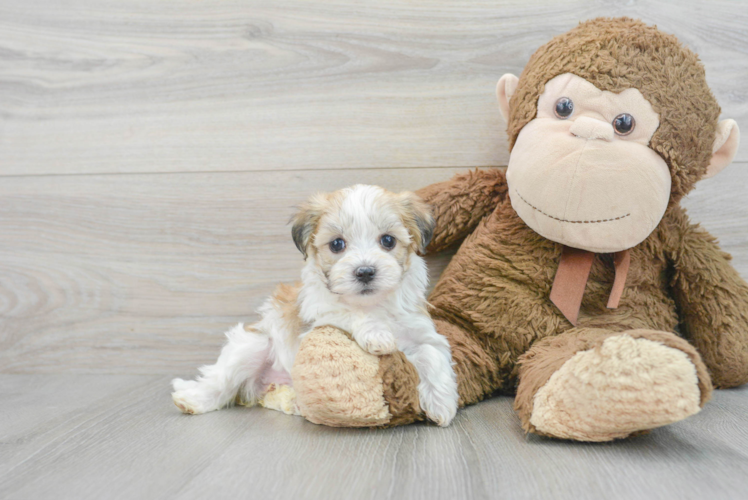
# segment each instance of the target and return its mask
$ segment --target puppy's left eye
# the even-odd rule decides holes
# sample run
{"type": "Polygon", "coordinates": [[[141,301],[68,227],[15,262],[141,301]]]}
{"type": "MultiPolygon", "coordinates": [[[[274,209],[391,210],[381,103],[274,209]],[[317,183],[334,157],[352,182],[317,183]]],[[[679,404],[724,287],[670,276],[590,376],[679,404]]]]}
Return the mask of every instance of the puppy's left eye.
{"type": "Polygon", "coordinates": [[[380,242],[381,246],[386,249],[390,250],[395,247],[396,243],[396,239],[393,236],[386,234],[382,236],[381,235],[380,242]]]}

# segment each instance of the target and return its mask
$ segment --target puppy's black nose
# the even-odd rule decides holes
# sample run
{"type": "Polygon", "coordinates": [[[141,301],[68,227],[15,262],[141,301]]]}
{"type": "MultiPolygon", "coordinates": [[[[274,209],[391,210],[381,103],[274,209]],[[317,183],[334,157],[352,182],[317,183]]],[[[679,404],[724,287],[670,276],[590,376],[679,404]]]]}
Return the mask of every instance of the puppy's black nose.
{"type": "Polygon", "coordinates": [[[365,284],[373,280],[376,272],[374,268],[368,267],[360,267],[356,269],[355,274],[357,280],[365,284]]]}

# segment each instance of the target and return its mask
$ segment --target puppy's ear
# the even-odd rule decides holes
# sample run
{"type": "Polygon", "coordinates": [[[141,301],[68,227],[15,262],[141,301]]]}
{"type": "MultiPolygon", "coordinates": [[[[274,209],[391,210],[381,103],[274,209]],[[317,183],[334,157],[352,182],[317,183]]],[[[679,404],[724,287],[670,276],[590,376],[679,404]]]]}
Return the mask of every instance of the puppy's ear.
{"type": "Polygon", "coordinates": [[[308,201],[300,206],[298,212],[291,218],[292,228],[292,237],[296,246],[306,259],[308,255],[308,247],[315,232],[320,219],[324,213],[326,205],[326,197],[322,194],[316,194],[308,201]]]}
{"type": "Polygon", "coordinates": [[[425,253],[425,250],[432,238],[436,223],[431,213],[430,206],[425,203],[421,198],[414,193],[410,192],[404,192],[399,195],[400,204],[402,208],[401,215],[403,223],[409,232],[418,252],[425,253]]]}

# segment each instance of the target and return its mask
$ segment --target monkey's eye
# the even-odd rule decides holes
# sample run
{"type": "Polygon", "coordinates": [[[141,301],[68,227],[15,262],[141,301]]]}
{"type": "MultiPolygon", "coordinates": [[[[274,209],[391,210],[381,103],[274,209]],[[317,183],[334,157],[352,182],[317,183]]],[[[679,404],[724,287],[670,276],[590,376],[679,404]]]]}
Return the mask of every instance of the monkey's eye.
{"type": "Polygon", "coordinates": [[[381,236],[380,241],[381,246],[387,250],[390,250],[395,247],[396,243],[396,239],[392,236],[388,234],[384,234],[386,235],[381,236]]]}
{"type": "Polygon", "coordinates": [[[345,241],[341,238],[338,238],[329,243],[329,247],[332,252],[335,253],[339,253],[345,250],[346,245],[345,241]]]}
{"type": "Polygon", "coordinates": [[[627,113],[622,113],[616,117],[613,121],[613,127],[616,134],[623,136],[630,134],[634,130],[635,126],[635,121],[633,116],[627,113]]]}
{"type": "Polygon", "coordinates": [[[572,114],[574,107],[572,100],[566,97],[562,97],[556,101],[555,107],[554,111],[556,116],[561,119],[566,119],[572,114]]]}

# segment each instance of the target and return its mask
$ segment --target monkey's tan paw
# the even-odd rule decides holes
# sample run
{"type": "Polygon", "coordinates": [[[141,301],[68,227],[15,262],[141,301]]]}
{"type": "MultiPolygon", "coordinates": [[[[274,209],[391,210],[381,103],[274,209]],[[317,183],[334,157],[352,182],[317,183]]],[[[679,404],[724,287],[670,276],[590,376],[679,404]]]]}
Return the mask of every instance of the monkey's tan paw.
{"type": "Polygon", "coordinates": [[[310,332],[303,340],[296,358],[292,373],[293,385],[296,392],[296,400],[301,414],[312,422],[336,427],[345,426],[355,427],[384,425],[391,419],[384,397],[384,391],[379,370],[379,358],[366,352],[343,332],[333,327],[319,327],[310,332]]]}
{"type": "Polygon", "coordinates": [[[317,327],[305,337],[299,349],[292,372],[293,385],[296,393],[296,402],[302,415],[311,422],[337,427],[367,427],[406,424],[423,418],[420,411],[417,392],[418,378],[416,370],[399,350],[392,354],[379,357],[366,352],[345,332],[333,327],[317,327]]]}
{"type": "Polygon", "coordinates": [[[606,441],[627,436],[638,431],[647,430],[676,422],[700,411],[701,395],[696,367],[685,352],[652,340],[622,334],[609,337],[597,348],[579,352],[565,362],[535,394],[530,422],[541,433],[556,437],[588,441],[606,441]]]}

